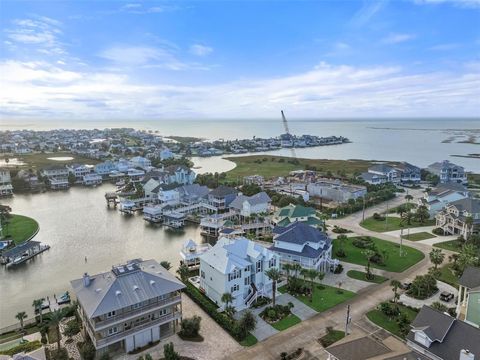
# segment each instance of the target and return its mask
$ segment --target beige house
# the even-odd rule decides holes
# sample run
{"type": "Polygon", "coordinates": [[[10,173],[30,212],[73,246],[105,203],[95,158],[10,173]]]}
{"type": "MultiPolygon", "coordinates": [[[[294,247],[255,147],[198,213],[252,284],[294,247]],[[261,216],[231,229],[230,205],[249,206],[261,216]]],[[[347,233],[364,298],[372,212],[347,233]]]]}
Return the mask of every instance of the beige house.
{"type": "Polygon", "coordinates": [[[436,226],[443,229],[446,234],[455,235],[461,235],[466,239],[472,234],[477,233],[480,225],[480,200],[472,198],[465,198],[447,204],[436,216],[436,226]]]}

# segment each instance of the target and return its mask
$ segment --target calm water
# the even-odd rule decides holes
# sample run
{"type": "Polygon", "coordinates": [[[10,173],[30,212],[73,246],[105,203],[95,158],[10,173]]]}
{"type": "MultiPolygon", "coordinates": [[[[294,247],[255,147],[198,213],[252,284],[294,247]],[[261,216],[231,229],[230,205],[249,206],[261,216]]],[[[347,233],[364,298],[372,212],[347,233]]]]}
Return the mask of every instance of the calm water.
{"type": "Polygon", "coordinates": [[[179,251],[185,239],[191,238],[199,242],[203,241],[198,227],[191,225],[187,226],[183,232],[172,232],[162,227],[154,227],[145,222],[140,215],[134,216],[123,216],[117,210],[107,209],[103,193],[112,189],[112,185],[103,185],[96,188],[74,188],[64,192],[51,192],[26,196],[19,196],[1,202],[11,205],[14,212],[35,218],[40,223],[40,232],[34,239],[51,245],[51,249],[36,257],[33,261],[11,270],[0,266],[0,327],[15,323],[14,315],[19,311],[26,311],[32,316],[32,299],[49,296],[70,290],[69,280],[80,277],[86,271],[93,273],[108,270],[111,265],[138,257],[169,261],[176,267],[179,261],[179,251]]]}

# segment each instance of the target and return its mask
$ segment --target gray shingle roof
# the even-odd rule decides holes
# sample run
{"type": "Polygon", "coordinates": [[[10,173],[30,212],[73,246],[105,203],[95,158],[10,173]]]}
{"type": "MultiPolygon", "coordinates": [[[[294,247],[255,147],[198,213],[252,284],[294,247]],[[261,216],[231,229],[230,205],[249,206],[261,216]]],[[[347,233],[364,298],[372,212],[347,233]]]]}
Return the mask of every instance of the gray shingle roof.
{"type": "Polygon", "coordinates": [[[466,199],[461,199],[450,203],[450,205],[454,206],[460,211],[466,211],[470,213],[480,213],[480,200],[472,198],[464,198],[466,199]]]}
{"type": "Polygon", "coordinates": [[[274,232],[278,235],[276,235],[274,240],[298,244],[303,244],[307,242],[331,242],[327,234],[315,228],[301,222],[294,222],[289,225],[284,227],[274,229],[274,232]]]}
{"type": "Polygon", "coordinates": [[[390,353],[392,353],[390,349],[381,343],[369,337],[363,337],[354,340],[337,345],[333,345],[325,349],[339,360],[365,360],[390,353]]]}
{"type": "Polygon", "coordinates": [[[368,168],[369,171],[374,171],[383,173],[387,173],[395,170],[392,166],[385,164],[377,164],[368,168]]]}
{"type": "Polygon", "coordinates": [[[210,195],[217,197],[223,197],[227,195],[234,194],[238,194],[238,192],[236,189],[222,185],[214,189],[210,192],[210,195]]]}
{"type": "Polygon", "coordinates": [[[432,341],[443,341],[449,330],[455,320],[455,318],[445,314],[430,307],[424,306],[419,313],[411,325],[415,329],[419,329],[423,331],[432,341]]]}
{"type": "Polygon", "coordinates": [[[468,288],[471,289],[475,288],[480,286],[480,268],[476,267],[467,267],[464,271],[458,282],[459,284],[468,288]]]}
{"type": "Polygon", "coordinates": [[[71,285],[75,293],[78,300],[89,318],[95,317],[116,310],[126,307],[182,289],[186,286],[178,280],[157,262],[154,260],[132,260],[129,264],[136,264],[134,270],[126,270],[121,274],[113,269],[111,271],[91,276],[90,285],[86,287],[82,278],[71,281],[71,285]]]}
{"type": "Polygon", "coordinates": [[[261,192],[251,196],[239,195],[234,199],[230,205],[230,207],[237,209],[241,209],[243,208],[243,204],[246,200],[250,205],[254,206],[259,204],[263,204],[271,202],[271,199],[266,192],[261,192]]]}

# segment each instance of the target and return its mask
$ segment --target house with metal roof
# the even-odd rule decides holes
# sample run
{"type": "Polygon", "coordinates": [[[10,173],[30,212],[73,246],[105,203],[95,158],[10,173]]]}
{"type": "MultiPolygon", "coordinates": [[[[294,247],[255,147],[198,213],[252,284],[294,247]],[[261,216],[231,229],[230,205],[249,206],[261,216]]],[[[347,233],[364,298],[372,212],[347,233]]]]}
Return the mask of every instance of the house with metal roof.
{"type": "Polygon", "coordinates": [[[287,226],[292,223],[297,222],[301,222],[313,227],[322,226],[323,222],[318,218],[316,210],[313,208],[300,205],[295,205],[291,204],[278,210],[274,215],[273,220],[276,225],[283,227],[287,226]]]}
{"type": "Polygon", "coordinates": [[[259,244],[242,237],[230,238],[223,237],[209,250],[200,256],[200,290],[214,302],[221,307],[226,306],[221,300],[223,293],[230,293],[233,298],[232,306],[238,311],[249,307],[259,296],[271,297],[272,283],[265,273],[268,269],[274,268],[279,269],[279,256],[273,252],[259,244]]]}
{"type": "Polygon", "coordinates": [[[332,242],[327,234],[302,222],[295,222],[284,227],[277,226],[274,230],[273,245],[270,250],[278,254],[282,263],[299,263],[303,268],[314,269],[325,272],[335,268],[338,264],[338,260],[332,258],[332,242]]]}
{"type": "Polygon", "coordinates": [[[96,349],[98,354],[121,352],[129,352],[175,333],[178,323],[182,316],[181,290],[186,286],[154,260],[147,260],[135,259],[121,265],[113,266],[110,271],[91,276],[85,272],[82,278],[71,281],[71,285],[76,296],[79,306],[79,313],[87,333],[96,349]]]}
{"type": "Polygon", "coordinates": [[[216,207],[219,210],[226,210],[234,199],[236,198],[239,192],[234,188],[222,185],[211,191],[208,195],[208,201],[211,205],[216,207]]]}
{"type": "Polygon", "coordinates": [[[436,214],[436,226],[442,228],[446,234],[455,235],[460,235],[467,239],[470,235],[478,233],[480,228],[480,200],[475,198],[468,197],[460,200],[454,201],[446,205],[441,211],[436,214]]]}
{"type": "Polygon", "coordinates": [[[269,212],[271,204],[271,199],[267,193],[263,192],[260,192],[251,196],[246,196],[242,194],[238,195],[231,203],[229,207],[234,210],[240,215],[246,217],[256,214],[265,213],[269,212]]]}
{"type": "Polygon", "coordinates": [[[467,175],[463,167],[452,163],[447,160],[443,160],[445,161],[437,162],[430,164],[426,169],[431,173],[438,176],[441,183],[454,182],[458,183],[467,184],[468,180],[467,179],[467,175]]]}
{"type": "Polygon", "coordinates": [[[463,199],[469,197],[469,192],[466,187],[462,184],[456,183],[443,183],[445,184],[440,184],[432,190],[424,192],[424,196],[418,200],[418,205],[422,205],[426,206],[429,212],[431,218],[432,218],[447,205],[452,202],[463,199]]]}
{"type": "Polygon", "coordinates": [[[448,314],[432,308],[428,306],[423,306],[419,313],[411,324],[411,330],[407,337],[407,344],[415,350],[433,360],[472,360],[477,359],[480,355],[480,329],[465,322],[454,318],[448,314]]]}

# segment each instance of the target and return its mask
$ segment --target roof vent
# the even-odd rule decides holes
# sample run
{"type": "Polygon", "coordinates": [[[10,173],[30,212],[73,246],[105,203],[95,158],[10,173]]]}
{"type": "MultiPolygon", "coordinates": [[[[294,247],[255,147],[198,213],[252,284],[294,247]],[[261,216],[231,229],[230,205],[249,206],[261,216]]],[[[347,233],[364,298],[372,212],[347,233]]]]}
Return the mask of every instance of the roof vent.
{"type": "Polygon", "coordinates": [[[101,288],[97,288],[95,291],[98,293],[102,291],[102,289],[101,288]]]}
{"type": "Polygon", "coordinates": [[[153,265],[150,265],[150,268],[153,269],[155,268],[155,265],[151,264],[153,265]]]}
{"type": "Polygon", "coordinates": [[[153,285],[155,284],[155,281],[154,280],[150,280],[150,285],[154,286],[153,285]]]}
{"type": "Polygon", "coordinates": [[[118,290],[114,293],[118,296],[122,294],[120,290],[118,290]]]}
{"type": "Polygon", "coordinates": [[[134,285],[133,288],[134,291],[139,290],[139,287],[136,285],[134,285]]]}

